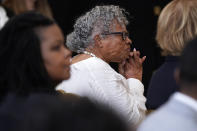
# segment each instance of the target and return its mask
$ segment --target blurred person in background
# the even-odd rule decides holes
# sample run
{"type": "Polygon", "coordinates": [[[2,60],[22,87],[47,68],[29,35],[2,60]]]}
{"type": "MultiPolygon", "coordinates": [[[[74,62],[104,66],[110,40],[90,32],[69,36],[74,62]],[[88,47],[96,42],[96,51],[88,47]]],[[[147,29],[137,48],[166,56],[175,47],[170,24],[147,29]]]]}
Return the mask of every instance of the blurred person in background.
{"type": "Polygon", "coordinates": [[[40,12],[43,15],[48,17],[52,19],[53,17],[50,7],[47,1],[48,0],[3,0],[0,6],[0,30],[8,20],[10,18],[15,15],[17,15],[26,11],[32,11],[32,10],[40,12]]]}
{"type": "Polygon", "coordinates": [[[195,38],[195,39],[188,43],[182,53],[180,57],[180,61],[178,66],[176,69],[175,74],[175,78],[177,82],[177,83],[180,87],[179,91],[172,94],[169,100],[157,110],[151,114],[143,121],[138,130],[139,131],[196,131],[197,129],[197,123],[196,125],[197,119],[197,69],[196,71],[197,63],[197,38],[195,38]]]}
{"type": "Polygon", "coordinates": [[[45,94],[32,93],[30,96],[25,99],[20,99],[22,98],[12,95],[8,95],[8,96],[3,104],[0,109],[0,129],[3,131],[131,131],[133,130],[128,130],[127,125],[122,120],[119,116],[105,106],[101,104],[95,104],[86,98],[82,98],[75,96],[67,96],[67,95],[63,98],[53,96],[45,94]]]}
{"type": "Polygon", "coordinates": [[[166,59],[162,66],[154,72],[152,77],[150,83],[147,94],[147,108],[150,109],[156,109],[166,102],[171,94],[175,93],[174,92],[179,90],[179,86],[177,85],[173,76],[174,72],[175,69],[178,64],[178,60],[181,53],[187,42],[192,39],[197,35],[197,1],[195,0],[174,0],[168,4],[162,11],[159,17],[158,21],[156,39],[158,44],[162,51],[162,55],[166,56],[166,59]]]}

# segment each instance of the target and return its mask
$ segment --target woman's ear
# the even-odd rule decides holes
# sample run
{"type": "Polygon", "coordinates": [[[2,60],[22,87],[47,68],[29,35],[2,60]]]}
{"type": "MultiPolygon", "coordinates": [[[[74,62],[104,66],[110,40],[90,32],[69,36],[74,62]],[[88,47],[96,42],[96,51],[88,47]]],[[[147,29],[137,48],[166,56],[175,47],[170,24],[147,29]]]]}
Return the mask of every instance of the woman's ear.
{"type": "Polygon", "coordinates": [[[176,68],[174,72],[174,77],[177,84],[178,86],[180,83],[180,69],[178,68],[176,68]]]}
{"type": "Polygon", "coordinates": [[[94,39],[95,43],[95,45],[101,48],[103,47],[102,39],[101,39],[100,35],[96,34],[98,35],[95,35],[94,39]]]}

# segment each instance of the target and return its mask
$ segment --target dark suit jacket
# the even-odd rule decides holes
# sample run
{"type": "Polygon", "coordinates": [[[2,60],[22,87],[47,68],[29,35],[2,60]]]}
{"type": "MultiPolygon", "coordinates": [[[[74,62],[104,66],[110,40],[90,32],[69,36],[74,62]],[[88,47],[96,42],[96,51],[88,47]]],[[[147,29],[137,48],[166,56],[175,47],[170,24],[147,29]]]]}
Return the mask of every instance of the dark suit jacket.
{"type": "Polygon", "coordinates": [[[168,100],[169,96],[179,89],[179,88],[176,83],[174,77],[174,73],[176,66],[177,68],[178,62],[178,57],[174,56],[167,56],[165,61],[163,65],[158,69],[156,70],[151,79],[148,90],[147,95],[147,102],[146,104],[148,109],[156,109],[163,104],[168,100]]]}

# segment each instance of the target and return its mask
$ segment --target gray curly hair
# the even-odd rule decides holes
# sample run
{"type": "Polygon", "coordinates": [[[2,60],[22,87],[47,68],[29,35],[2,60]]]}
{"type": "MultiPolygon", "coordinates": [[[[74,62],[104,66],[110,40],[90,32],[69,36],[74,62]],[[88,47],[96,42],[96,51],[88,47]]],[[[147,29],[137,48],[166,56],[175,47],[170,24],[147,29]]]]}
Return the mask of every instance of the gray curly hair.
{"type": "Polygon", "coordinates": [[[69,49],[75,52],[79,53],[84,51],[89,46],[94,44],[94,40],[93,39],[95,35],[103,33],[107,33],[110,32],[110,27],[114,19],[118,21],[120,25],[124,25],[125,27],[129,23],[126,17],[126,14],[130,14],[123,9],[118,6],[111,5],[107,5],[103,6],[97,6],[88,12],[84,15],[80,16],[76,21],[74,27],[74,31],[67,35],[67,42],[66,44],[69,49]]]}

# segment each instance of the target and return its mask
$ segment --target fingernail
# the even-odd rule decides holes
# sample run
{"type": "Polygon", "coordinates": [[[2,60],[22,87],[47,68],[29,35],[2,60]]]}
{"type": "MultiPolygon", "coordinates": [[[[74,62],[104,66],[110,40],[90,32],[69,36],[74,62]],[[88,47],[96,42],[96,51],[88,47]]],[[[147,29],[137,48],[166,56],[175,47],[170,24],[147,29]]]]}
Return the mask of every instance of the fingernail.
{"type": "Polygon", "coordinates": [[[136,51],[135,47],[133,50],[134,51],[136,51]]]}

